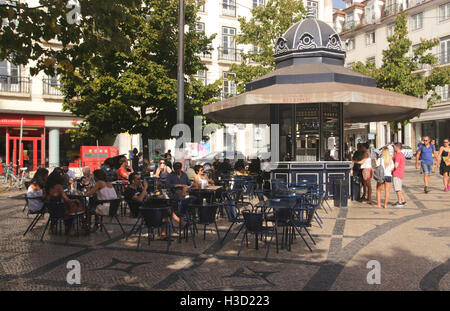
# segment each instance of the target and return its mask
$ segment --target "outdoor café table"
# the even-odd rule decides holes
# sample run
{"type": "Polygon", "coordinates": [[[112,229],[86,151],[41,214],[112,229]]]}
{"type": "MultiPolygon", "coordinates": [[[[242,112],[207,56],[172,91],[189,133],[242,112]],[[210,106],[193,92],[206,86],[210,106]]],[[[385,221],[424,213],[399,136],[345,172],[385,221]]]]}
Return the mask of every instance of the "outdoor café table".
{"type": "Polygon", "coordinates": [[[208,201],[212,203],[215,197],[216,193],[219,189],[223,189],[223,187],[221,186],[207,186],[209,187],[203,189],[199,188],[190,188],[189,190],[189,194],[195,196],[200,200],[202,200],[203,198],[207,198],[209,199],[208,201]]]}

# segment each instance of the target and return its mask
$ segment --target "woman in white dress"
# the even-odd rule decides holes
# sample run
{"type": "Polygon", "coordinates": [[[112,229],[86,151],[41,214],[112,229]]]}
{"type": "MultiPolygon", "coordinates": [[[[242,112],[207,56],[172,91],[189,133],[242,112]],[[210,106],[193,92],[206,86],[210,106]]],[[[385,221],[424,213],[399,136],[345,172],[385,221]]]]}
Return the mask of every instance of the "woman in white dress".
{"type": "Polygon", "coordinates": [[[193,188],[201,189],[205,189],[206,188],[210,185],[214,185],[214,181],[206,176],[204,174],[204,170],[203,166],[199,165],[198,165],[194,167],[194,171],[196,172],[196,175],[194,179],[193,188]]]}
{"type": "MultiPolygon", "coordinates": [[[[94,171],[94,176],[95,184],[92,188],[85,196],[92,197],[95,193],[97,196],[97,200],[103,201],[104,200],[114,200],[118,198],[115,190],[113,186],[110,182],[107,182],[107,178],[106,174],[103,170],[99,169],[94,171]]],[[[96,206],[96,213],[103,215],[108,215],[109,211],[109,203],[105,203],[96,206]]],[[[96,231],[99,227],[99,220],[97,216],[95,218],[95,223],[93,231],[96,231]]],[[[87,217],[89,225],[90,224],[90,220],[92,213],[88,212],[87,217]]]]}

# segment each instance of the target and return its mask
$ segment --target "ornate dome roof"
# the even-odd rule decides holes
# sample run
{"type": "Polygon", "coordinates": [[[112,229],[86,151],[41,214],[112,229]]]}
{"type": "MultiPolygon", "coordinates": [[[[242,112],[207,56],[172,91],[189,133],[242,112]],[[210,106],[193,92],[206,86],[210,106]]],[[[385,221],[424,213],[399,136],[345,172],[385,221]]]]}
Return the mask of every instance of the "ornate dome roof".
{"type": "Polygon", "coordinates": [[[275,57],[277,57],[292,53],[292,52],[296,53],[306,51],[312,51],[323,50],[332,52],[340,52],[340,54],[345,54],[339,35],[333,28],[324,22],[310,17],[309,17],[291,26],[283,36],[279,38],[275,47],[275,57]]]}

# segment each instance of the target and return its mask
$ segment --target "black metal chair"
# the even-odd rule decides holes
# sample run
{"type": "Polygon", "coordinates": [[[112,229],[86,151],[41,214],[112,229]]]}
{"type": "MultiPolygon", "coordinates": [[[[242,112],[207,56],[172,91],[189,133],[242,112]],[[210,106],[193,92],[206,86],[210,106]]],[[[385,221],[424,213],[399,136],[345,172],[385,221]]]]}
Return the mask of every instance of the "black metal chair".
{"type": "Polygon", "coordinates": [[[45,206],[42,207],[39,211],[35,211],[33,212],[29,210],[30,202],[37,202],[44,205],[44,202],[41,197],[25,197],[25,208],[28,207],[28,211],[27,215],[35,215],[35,216],[30,224],[27,228],[23,235],[24,236],[35,227],[35,226],[40,219],[44,217],[46,210],[45,206]]]}
{"type": "Polygon", "coordinates": [[[124,195],[125,189],[127,185],[126,183],[120,183],[114,182],[116,183],[112,183],[113,186],[119,199],[120,199],[120,214],[121,216],[125,216],[126,214],[126,209],[128,205],[128,203],[126,200],[124,195]]]}
{"type": "Polygon", "coordinates": [[[150,235],[154,236],[154,230],[158,229],[159,232],[161,228],[165,227],[168,232],[167,241],[167,251],[168,253],[171,243],[171,239],[172,225],[169,216],[169,207],[143,208],[139,211],[143,220],[138,228],[139,234],[138,238],[137,247],[139,250],[142,231],[142,227],[145,225],[148,231],[148,245],[150,245],[150,235]]]}
{"type": "Polygon", "coordinates": [[[99,200],[95,201],[95,206],[92,214],[99,217],[100,219],[100,227],[101,231],[104,231],[108,238],[111,239],[111,238],[103,221],[104,216],[105,217],[110,217],[111,221],[112,221],[113,217],[117,222],[117,223],[120,227],[124,235],[126,234],[124,229],[118,217],[118,212],[122,200],[119,198],[120,199],[108,200],[99,200]],[[108,216],[97,213],[96,208],[99,205],[104,204],[108,204],[109,202],[109,211],[108,216]]]}
{"type": "Polygon", "coordinates": [[[216,221],[217,210],[219,206],[218,204],[208,204],[204,205],[192,205],[190,206],[197,209],[197,214],[195,220],[195,224],[201,225],[203,226],[203,230],[204,240],[206,240],[206,229],[208,225],[214,224],[216,231],[218,239],[219,240],[221,240],[220,235],[216,221]]]}
{"type": "Polygon", "coordinates": [[[245,229],[237,255],[239,256],[245,239],[248,248],[248,233],[254,234],[255,238],[255,248],[257,249],[259,248],[258,243],[258,236],[265,236],[265,244],[267,249],[265,258],[267,259],[270,247],[270,244],[272,240],[274,232],[274,228],[264,225],[264,213],[258,213],[247,211],[243,211],[244,225],[245,229]],[[271,237],[269,242],[267,242],[268,233],[272,233],[271,237]]]}
{"type": "Polygon", "coordinates": [[[60,232],[61,230],[61,225],[65,223],[63,221],[75,218],[76,217],[71,217],[68,219],[66,216],[66,210],[64,202],[45,202],[45,207],[49,214],[49,217],[47,221],[41,236],[40,240],[42,243],[44,235],[50,223],[52,227],[51,230],[57,229],[55,230],[58,231],[58,226],[60,226],[60,232]]]}
{"type": "Polygon", "coordinates": [[[252,181],[248,181],[243,184],[243,190],[241,194],[241,200],[244,201],[245,199],[250,202],[253,200],[255,193],[256,186],[256,182],[252,181]]]}
{"type": "MultiPolygon", "coordinates": [[[[310,238],[314,245],[316,245],[316,243],[309,231],[308,228],[312,227],[312,222],[314,218],[315,213],[318,206],[316,206],[306,203],[299,208],[297,212],[293,214],[294,216],[291,221],[292,224],[307,246],[312,253],[312,249],[306,241],[301,233],[301,229],[305,229],[306,233],[310,238]]],[[[295,231],[294,234],[295,236],[295,231]]]]}

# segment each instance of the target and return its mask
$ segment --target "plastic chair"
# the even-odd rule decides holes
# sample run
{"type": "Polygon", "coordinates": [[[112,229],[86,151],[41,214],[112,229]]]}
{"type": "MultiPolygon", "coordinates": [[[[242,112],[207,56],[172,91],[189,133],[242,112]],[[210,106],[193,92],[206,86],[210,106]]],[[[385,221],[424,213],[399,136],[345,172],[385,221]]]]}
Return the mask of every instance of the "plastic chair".
{"type": "Polygon", "coordinates": [[[263,226],[264,218],[264,213],[256,213],[247,211],[243,211],[244,224],[245,230],[241,242],[237,255],[239,256],[243,245],[244,240],[245,238],[248,248],[248,233],[254,234],[255,238],[255,248],[258,249],[258,235],[265,236],[266,254],[265,258],[267,259],[270,247],[271,242],[273,237],[274,229],[273,227],[263,226]],[[269,233],[272,233],[269,243],[267,243],[267,237],[269,233]]]}

